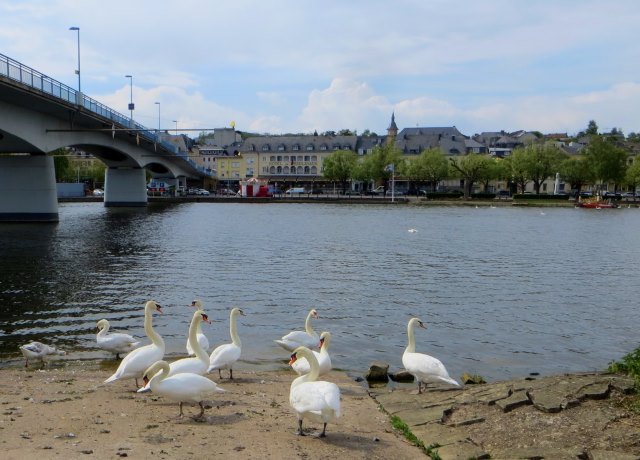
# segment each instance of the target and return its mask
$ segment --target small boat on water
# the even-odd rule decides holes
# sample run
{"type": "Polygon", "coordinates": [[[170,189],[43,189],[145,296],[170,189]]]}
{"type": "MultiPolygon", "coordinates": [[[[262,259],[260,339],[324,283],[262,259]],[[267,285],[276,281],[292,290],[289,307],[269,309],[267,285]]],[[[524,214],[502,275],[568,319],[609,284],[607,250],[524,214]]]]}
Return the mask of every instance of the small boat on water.
{"type": "Polygon", "coordinates": [[[594,209],[604,209],[617,208],[620,206],[610,199],[604,199],[598,195],[593,197],[584,199],[579,198],[579,202],[575,206],[579,208],[594,209]]]}

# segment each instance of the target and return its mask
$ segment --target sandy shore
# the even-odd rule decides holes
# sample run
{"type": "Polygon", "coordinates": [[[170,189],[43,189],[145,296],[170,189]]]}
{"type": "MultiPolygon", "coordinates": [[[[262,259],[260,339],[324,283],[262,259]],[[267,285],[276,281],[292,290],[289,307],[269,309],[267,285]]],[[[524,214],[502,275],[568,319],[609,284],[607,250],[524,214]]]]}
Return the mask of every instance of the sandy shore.
{"type": "Polygon", "coordinates": [[[290,382],[297,376],[292,370],[284,368],[277,371],[255,371],[238,368],[234,373],[234,380],[219,379],[217,373],[209,376],[228,392],[209,402],[204,421],[196,421],[190,417],[200,412],[198,407],[185,405],[185,417],[178,418],[179,404],[167,401],[151,393],[137,394],[133,379],[106,384],[102,382],[116,369],[117,361],[64,361],[50,362],[44,369],[16,367],[0,369],[0,435],[3,459],[94,458],[227,458],[250,459],[254,458],[293,459],[301,458],[382,459],[407,459],[425,457],[422,452],[392,430],[388,418],[360,385],[341,372],[332,372],[323,378],[339,385],[341,392],[342,416],[337,424],[328,425],[326,438],[311,436],[323,426],[304,422],[310,435],[302,437],[295,434],[296,418],[288,403],[290,382]]]}

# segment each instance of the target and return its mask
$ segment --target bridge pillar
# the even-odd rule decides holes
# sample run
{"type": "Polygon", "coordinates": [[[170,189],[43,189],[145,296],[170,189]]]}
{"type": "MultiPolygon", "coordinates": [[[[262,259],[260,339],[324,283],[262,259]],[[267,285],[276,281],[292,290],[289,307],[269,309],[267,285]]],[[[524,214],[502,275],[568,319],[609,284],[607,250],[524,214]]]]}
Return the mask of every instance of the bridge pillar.
{"type": "Polygon", "coordinates": [[[141,168],[122,169],[108,168],[105,173],[104,204],[107,207],[138,207],[147,205],[147,197],[145,177],[145,170],[141,168]]]}
{"type": "Polygon", "coordinates": [[[59,222],[55,171],[53,157],[41,155],[35,156],[21,155],[0,157],[0,221],[9,222],[59,222]]]}

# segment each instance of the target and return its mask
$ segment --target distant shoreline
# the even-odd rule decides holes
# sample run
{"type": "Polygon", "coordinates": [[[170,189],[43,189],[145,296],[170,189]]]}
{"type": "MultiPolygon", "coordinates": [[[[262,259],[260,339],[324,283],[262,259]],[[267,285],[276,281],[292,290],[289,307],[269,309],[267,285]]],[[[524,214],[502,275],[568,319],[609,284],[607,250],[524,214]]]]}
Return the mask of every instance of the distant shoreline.
{"type": "MultiPolygon", "coordinates": [[[[287,197],[271,197],[267,198],[245,197],[192,196],[180,197],[166,197],[148,196],[148,203],[260,203],[264,204],[277,203],[290,203],[355,204],[435,206],[486,207],[490,206],[501,207],[554,207],[571,208],[575,207],[575,201],[516,200],[510,199],[497,199],[487,200],[477,199],[465,200],[461,199],[451,200],[437,200],[405,196],[395,197],[392,201],[390,197],[385,198],[366,196],[345,197],[341,195],[329,195],[331,196],[287,197]]],[[[58,203],[89,202],[103,202],[103,197],[62,197],[58,198],[58,203]]],[[[634,207],[639,207],[638,203],[627,203],[634,207]]]]}

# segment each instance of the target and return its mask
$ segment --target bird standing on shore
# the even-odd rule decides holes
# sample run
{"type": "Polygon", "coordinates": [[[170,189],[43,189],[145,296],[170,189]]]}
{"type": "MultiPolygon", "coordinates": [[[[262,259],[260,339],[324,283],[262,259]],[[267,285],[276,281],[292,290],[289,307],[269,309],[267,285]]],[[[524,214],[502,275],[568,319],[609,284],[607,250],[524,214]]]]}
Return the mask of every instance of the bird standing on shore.
{"type": "MultiPolygon", "coordinates": [[[[208,339],[202,330],[201,323],[200,323],[196,332],[197,340],[200,345],[207,354],[210,347],[208,339]]],[[[202,302],[199,300],[193,300],[190,306],[196,308],[196,310],[202,310],[202,302]]],[[[186,349],[189,356],[195,355],[195,352],[189,340],[188,340],[186,345],[186,349]]]]}
{"type": "Polygon", "coordinates": [[[64,355],[67,353],[65,351],[59,350],[55,347],[47,345],[36,341],[30,343],[19,347],[22,353],[25,358],[25,367],[28,367],[29,359],[36,360],[41,360],[43,367],[45,364],[44,358],[49,355],[64,355]]]}
{"type": "MultiPolygon", "coordinates": [[[[202,322],[211,323],[206,314],[201,309],[194,312],[189,328],[188,339],[192,346],[196,355],[195,357],[182,358],[170,363],[169,368],[168,376],[184,373],[191,373],[203,376],[206,372],[209,364],[209,356],[201,347],[197,340],[196,331],[202,322]]],[[[148,383],[144,387],[138,390],[140,393],[149,391],[150,387],[148,383]]]]}
{"type": "Polygon", "coordinates": [[[208,373],[218,368],[220,379],[221,377],[221,369],[229,369],[230,375],[229,379],[233,379],[232,367],[235,362],[237,362],[241,355],[241,341],[237,331],[237,317],[240,315],[245,316],[244,311],[236,307],[231,310],[229,322],[230,324],[230,335],[233,342],[216,347],[209,358],[208,362],[209,366],[207,370],[208,373]]]}
{"type": "Polygon", "coordinates": [[[279,340],[274,341],[287,350],[292,351],[301,345],[309,348],[317,348],[319,343],[319,336],[313,329],[311,325],[311,319],[313,318],[317,319],[319,317],[316,309],[311,309],[308,314],[305,321],[305,331],[293,331],[284,336],[279,340]]]}
{"type": "Polygon", "coordinates": [[[148,345],[138,348],[130,352],[124,357],[115,373],[103,382],[109,383],[119,379],[128,378],[135,378],[136,386],[138,388],[138,379],[150,365],[163,358],[165,350],[165,344],[163,339],[153,328],[152,323],[153,311],[157,311],[162,314],[161,306],[151,299],[150,301],[146,302],[144,310],[145,314],[144,329],[147,336],[151,339],[152,343],[148,345]]]}
{"type": "Polygon", "coordinates": [[[140,342],[130,335],[123,333],[109,333],[110,323],[105,319],[100,319],[97,324],[98,333],[97,334],[96,340],[99,347],[116,355],[116,359],[119,359],[119,353],[127,353],[133,350],[140,342]]]}
{"type": "Polygon", "coordinates": [[[317,380],[319,373],[319,364],[313,352],[305,347],[298,347],[291,356],[289,364],[293,365],[299,358],[305,358],[310,364],[310,372],[298,377],[292,382],[290,389],[290,404],[296,413],[298,424],[297,434],[301,436],[305,435],[302,428],[303,418],[323,422],[323,429],[318,437],[325,437],[327,424],[340,416],[340,389],[335,383],[317,380]]]}
{"type": "Polygon", "coordinates": [[[433,383],[442,382],[457,386],[461,386],[458,382],[451,378],[442,362],[436,358],[422,353],[415,353],[415,347],[414,326],[417,325],[422,328],[427,329],[424,324],[419,318],[411,318],[407,326],[408,344],[403,354],[402,361],[406,370],[415,377],[418,385],[418,394],[422,393],[422,384],[424,383],[425,390],[428,383],[433,383]]]}
{"type": "Polygon", "coordinates": [[[183,403],[187,402],[198,403],[201,409],[200,414],[194,419],[202,419],[205,409],[202,401],[214,394],[226,391],[216,385],[216,383],[205,377],[197,374],[189,373],[182,373],[169,376],[169,364],[164,361],[158,361],[151,365],[144,373],[145,384],[149,385],[152,392],[166,398],[179,403],[180,410],[179,417],[183,417],[183,403]]]}

